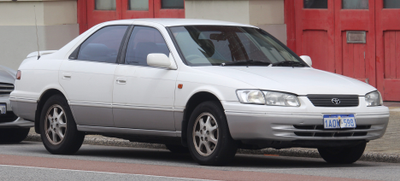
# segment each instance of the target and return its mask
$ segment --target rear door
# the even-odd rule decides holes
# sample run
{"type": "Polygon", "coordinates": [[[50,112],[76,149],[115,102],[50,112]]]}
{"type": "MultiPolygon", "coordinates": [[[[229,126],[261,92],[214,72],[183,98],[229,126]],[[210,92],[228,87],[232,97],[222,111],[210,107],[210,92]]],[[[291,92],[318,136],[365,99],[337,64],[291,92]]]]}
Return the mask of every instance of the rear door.
{"type": "Polygon", "coordinates": [[[80,45],[68,59],[63,62],[60,68],[59,81],[65,92],[77,125],[103,126],[113,126],[112,107],[112,95],[114,80],[114,73],[117,66],[117,56],[124,36],[129,26],[107,26],[97,31],[80,45]]]}

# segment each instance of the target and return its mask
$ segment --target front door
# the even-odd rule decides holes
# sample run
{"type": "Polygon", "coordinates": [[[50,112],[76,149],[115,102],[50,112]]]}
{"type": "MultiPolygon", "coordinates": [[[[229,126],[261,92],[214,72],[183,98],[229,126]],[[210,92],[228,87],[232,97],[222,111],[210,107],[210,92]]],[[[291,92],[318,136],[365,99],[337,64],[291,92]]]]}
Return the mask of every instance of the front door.
{"type": "Polygon", "coordinates": [[[113,111],[115,126],[121,128],[128,128],[140,130],[163,131],[175,131],[173,106],[174,102],[174,96],[176,80],[178,73],[176,70],[171,70],[153,67],[147,65],[147,55],[150,53],[162,53],[169,56],[169,50],[163,37],[159,31],[153,27],[139,26],[135,26],[133,30],[128,43],[124,62],[116,67],[113,95],[113,111]]]}

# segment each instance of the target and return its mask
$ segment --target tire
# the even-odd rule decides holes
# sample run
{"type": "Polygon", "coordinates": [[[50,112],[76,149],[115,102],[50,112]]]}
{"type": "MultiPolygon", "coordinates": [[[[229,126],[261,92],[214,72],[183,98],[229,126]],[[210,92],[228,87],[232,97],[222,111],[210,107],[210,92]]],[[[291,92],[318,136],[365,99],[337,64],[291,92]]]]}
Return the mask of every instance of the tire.
{"type": "Polygon", "coordinates": [[[330,147],[318,148],[318,151],[320,155],[325,161],[329,163],[342,164],[350,164],[356,162],[362,155],[364,151],[366,146],[366,142],[363,142],[351,147],[330,147]]]}
{"type": "Polygon", "coordinates": [[[77,131],[76,124],[72,115],[71,111],[65,98],[60,95],[53,95],[45,103],[41,113],[40,122],[40,132],[42,141],[45,147],[50,153],[55,154],[73,154],[77,152],[81,146],[83,142],[84,138],[84,133],[77,131]]]}
{"type": "Polygon", "coordinates": [[[166,148],[173,153],[189,153],[189,152],[188,148],[181,145],[169,144],[165,144],[166,148]]]}
{"type": "Polygon", "coordinates": [[[0,143],[9,143],[13,144],[15,143],[19,143],[24,140],[27,136],[30,130],[30,128],[3,128],[1,129],[0,130],[0,143]]]}
{"type": "Polygon", "coordinates": [[[237,146],[235,142],[232,138],[230,134],[225,115],[223,109],[216,102],[208,101],[200,104],[196,107],[190,117],[188,125],[187,134],[187,138],[189,151],[194,160],[203,165],[224,165],[228,163],[235,155],[237,150],[237,146]]]}

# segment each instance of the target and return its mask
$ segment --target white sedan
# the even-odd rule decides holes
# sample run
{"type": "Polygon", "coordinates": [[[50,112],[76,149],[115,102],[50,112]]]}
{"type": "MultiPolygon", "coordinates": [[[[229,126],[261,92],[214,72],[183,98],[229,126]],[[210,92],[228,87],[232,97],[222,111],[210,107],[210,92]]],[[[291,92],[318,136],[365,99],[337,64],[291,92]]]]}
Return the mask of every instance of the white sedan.
{"type": "Polygon", "coordinates": [[[20,66],[17,75],[16,87],[10,98],[14,112],[21,118],[35,122],[35,132],[40,133],[45,147],[49,152],[57,154],[72,154],[78,151],[86,134],[98,134],[122,138],[134,141],[163,143],[173,152],[189,151],[194,159],[200,164],[217,165],[225,164],[234,157],[237,148],[257,149],[270,147],[275,148],[305,147],[317,148],[322,158],[331,163],[353,163],[361,157],[368,141],[382,137],[387,127],[389,116],[389,109],[382,105],[382,98],[376,88],[354,79],[312,68],[311,58],[307,56],[298,56],[268,33],[257,27],[229,22],[183,19],[133,19],[106,22],[95,26],[79,36],[57,51],[43,51],[30,53],[20,66]]]}

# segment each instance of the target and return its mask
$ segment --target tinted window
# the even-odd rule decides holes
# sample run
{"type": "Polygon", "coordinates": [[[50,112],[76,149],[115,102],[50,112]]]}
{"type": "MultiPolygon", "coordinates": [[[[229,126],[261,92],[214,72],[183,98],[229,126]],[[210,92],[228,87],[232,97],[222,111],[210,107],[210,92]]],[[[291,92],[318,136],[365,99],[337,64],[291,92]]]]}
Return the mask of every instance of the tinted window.
{"type": "Polygon", "coordinates": [[[95,0],[95,10],[115,10],[116,8],[116,4],[115,0],[95,0]]]}
{"type": "Polygon", "coordinates": [[[400,1],[398,0],[384,0],[383,2],[384,4],[384,8],[400,8],[400,1]]]}
{"type": "Polygon", "coordinates": [[[369,7],[369,3],[368,1],[370,0],[342,0],[342,8],[345,9],[368,9],[369,7]]]}
{"type": "Polygon", "coordinates": [[[164,9],[184,9],[184,0],[162,0],[161,3],[161,8],[164,9]]]}
{"type": "Polygon", "coordinates": [[[321,9],[325,9],[329,8],[327,6],[327,0],[304,0],[304,8],[310,8],[321,9]]]}
{"type": "Polygon", "coordinates": [[[85,41],[79,48],[78,55],[77,59],[82,60],[86,60],[102,62],[115,63],[117,58],[118,52],[120,48],[122,40],[127,29],[127,26],[109,26],[104,28],[103,28],[96,32],[85,41]]]}
{"type": "Polygon", "coordinates": [[[163,53],[169,57],[169,49],[168,49],[164,39],[161,34],[157,29],[149,27],[136,26],[133,31],[130,37],[127,49],[125,60],[125,64],[143,65],[147,65],[147,55],[151,53],[163,53]]]}
{"type": "Polygon", "coordinates": [[[150,10],[149,9],[149,1],[147,0],[129,0],[129,10],[146,11],[150,10]]]}

